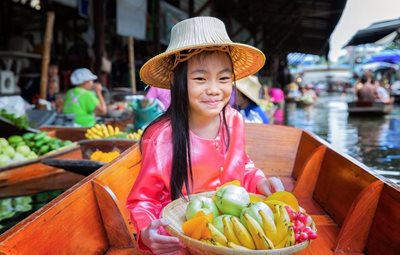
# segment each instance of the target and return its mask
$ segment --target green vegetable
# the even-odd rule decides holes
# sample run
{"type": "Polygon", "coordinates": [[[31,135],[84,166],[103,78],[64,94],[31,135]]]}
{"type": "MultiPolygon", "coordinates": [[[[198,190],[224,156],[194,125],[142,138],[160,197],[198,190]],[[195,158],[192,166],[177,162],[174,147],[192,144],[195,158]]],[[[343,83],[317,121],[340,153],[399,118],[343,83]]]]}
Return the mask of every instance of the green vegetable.
{"type": "Polygon", "coordinates": [[[28,133],[25,133],[22,137],[25,141],[33,139],[33,138],[35,135],[35,133],[30,133],[32,132],[28,133]]]}
{"type": "Polygon", "coordinates": [[[13,135],[8,138],[8,142],[11,144],[12,143],[16,144],[20,142],[23,142],[23,138],[21,136],[15,135],[13,135]]]}
{"type": "Polygon", "coordinates": [[[41,132],[36,134],[35,134],[33,138],[33,140],[37,141],[42,139],[46,137],[47,134],[45,132],[41,132]]]}
{"type": "Polygon", "coordinates": [[[16,126],[22,129],[25,129],[29,128],[29,123],[28,119],[26,115],[20,116],[19,117],[15,116],[16,115],[12,113],[8,113],[5,109],[1,109],[0,112],[0,116],[8,120],[16,126]]]}

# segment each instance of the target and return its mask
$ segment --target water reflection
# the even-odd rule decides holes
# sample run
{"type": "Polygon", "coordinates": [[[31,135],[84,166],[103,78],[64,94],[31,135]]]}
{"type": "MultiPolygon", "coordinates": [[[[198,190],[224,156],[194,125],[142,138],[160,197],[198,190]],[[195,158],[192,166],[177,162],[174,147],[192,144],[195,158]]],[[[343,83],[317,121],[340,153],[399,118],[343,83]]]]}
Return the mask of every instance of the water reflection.
{"type": "Polygon", "coordinates": [[[400,105],[395,106],[392,113],[387,116],[374,118],[366,117],[360,118],[348,116],[346,102],[351,100],[351,97],[341,96],[329,96],[320,98],[316,104],[310,107],[304,108],[299,108],[294,104],[287,104],[285,109],[286,111],[286,121],[287,125],[296,127],[311,131],[329,142],[337,150],[348,154],[367,165],[373,170],[399,184],[400,182],[400,105]]]}

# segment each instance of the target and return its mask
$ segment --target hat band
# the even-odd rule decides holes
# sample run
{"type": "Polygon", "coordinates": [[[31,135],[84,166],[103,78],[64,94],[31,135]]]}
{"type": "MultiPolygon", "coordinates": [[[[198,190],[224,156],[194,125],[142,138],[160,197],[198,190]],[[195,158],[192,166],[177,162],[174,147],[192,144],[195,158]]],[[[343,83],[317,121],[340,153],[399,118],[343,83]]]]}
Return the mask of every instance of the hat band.
{"type": "Polygon", "coordinates": [[[175,53],[175,59],[172,69],[173,71],[175,68],[179,63],[188,61],[190,58],[204,51],[219,51],[226,52],[230,53],[230,49],[229,46],[209,46],[211,47],[207,47],[191,49],[187,50],[187,52],[181,51],[175,53]]]}

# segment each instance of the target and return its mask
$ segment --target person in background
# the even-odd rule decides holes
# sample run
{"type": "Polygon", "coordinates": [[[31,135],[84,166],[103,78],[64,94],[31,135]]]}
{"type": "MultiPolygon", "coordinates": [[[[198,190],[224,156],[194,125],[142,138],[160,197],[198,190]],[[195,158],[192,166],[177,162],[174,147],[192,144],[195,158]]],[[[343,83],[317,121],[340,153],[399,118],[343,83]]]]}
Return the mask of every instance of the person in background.
{"type": "Polygon", "coordinates": [[[362,87],[357,91],[357,100],[360,102],[374,102],[376,97],[375,94],[375,90],[376,90],[375,86],[370,82],[372,82],[372,78],[369,78],[365,75],[364,74],[361,78],[360,82],[362,83],[362,87]]]}
{"type": "Polygon", "coordinates": [[[246,122],[255,123],[259,123],[268,124],[269,120],[267,116],[260,106],[259,92],[262,87],[257,77],[253,75],[237,81],[236,84],[237,91],[236,92],[236,101],[237,109],[244,117],[246,122]]]}
{"type": "Polygon", "coordinates": [[[376,93],[376,97],[375,101],[380,102],[386,103],[390,103],[391,101],[390,95],[386,88],[385,88],[384,84],[379,82],[380,81],[376,81],[375,84],[376,88],[375,93],[376,93]]]}
{"type": "Polygon", "coordinates": [[[95,115],[103,115],[107,113],[107,107],[104,98],[102,94],[102,84],[93,82],[98,78],[89,69],[85,68],[80,68],[73,71],[70,78],[71,84],[76,86],[67,92],[63,109],[63,113],[71,113],[75,115],[75,123],[80,126],[87,127],[92,127],[95,123],[95,115]]]}
{"type": "Polygon", "coordinates": [[[151,86],[150,87],[147,92],[145,97],[148,99],[157,99],[159,104],[163,111],[166,111],[170,105],[171,99],[171,93],[169,89],[164,89],[151,86]]]}
{"type": "Polygon", "coordinates": [[[170,42],[166,51],[148,60],[140,69],[140,78],[148,85],[162,88],[171,89],[171,104],[167,111],[146,128],[141,139],[141,168],[127,200],[127,207],[130,213],[132,223],[137,231],[137,247],[153,254],[177,254],[185,250],[177,237],[168,236],[163,227],[169,224],[168,220],[160,219],[162,209],[173,200],[201,192],[214,190],[229,181],[238,180],[247,191],[268,194],[285,188],[279,178],[267,178],[261,170],[255,167],[245,151],[244,124],[242,115],[228,105],[235,77],[239,79],[257,72],[265,64],[265,55],[259,50],[251,46],[232,42],[229,38],[223,22],[214,17],[196,17],[181,21],[172,28],[170,42]]]}

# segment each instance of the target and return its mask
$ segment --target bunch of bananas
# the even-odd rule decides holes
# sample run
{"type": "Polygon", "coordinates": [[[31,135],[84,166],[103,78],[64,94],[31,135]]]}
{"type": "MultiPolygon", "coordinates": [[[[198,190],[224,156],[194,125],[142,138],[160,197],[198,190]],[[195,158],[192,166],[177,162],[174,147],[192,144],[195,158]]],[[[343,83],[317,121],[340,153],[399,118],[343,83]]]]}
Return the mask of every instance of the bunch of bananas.
{"type": "Polygon", "coordinates": [[[144,130],[141,129],[137,130],[137,131],[133,133],[129,133],[127,136],[128,139],[140,140],[141,137],[143,133],[143,131],[144,130]]]}
{"type": "Polygon", "coordinates": [[[256,219],[246,212],[244,216],[245,225],[235,216],[227,215],[222,217],[223,227],[223,233],[211,223],[207,224],[211,233],[211,240],[201,240],[205,243],[229,247],[234,249],[245,250],[263,250],[283,248],[294,245],[296,243],[294,230],[286,209],[279,205],[278,212],[274,215],[275,221],[261,210],[259,212],[262,219],[262,224],[259,224],[256,219]]]}
{"type": "Polygon", "coordinates": [[[117,135],[121,133],[121,132],[118,127],[114,127],[110,125],[100,124],[96,124],[96,125],[86,131],[85,136],[86,138],[91,139],[99,139],[116,136],[117,135]]]}

